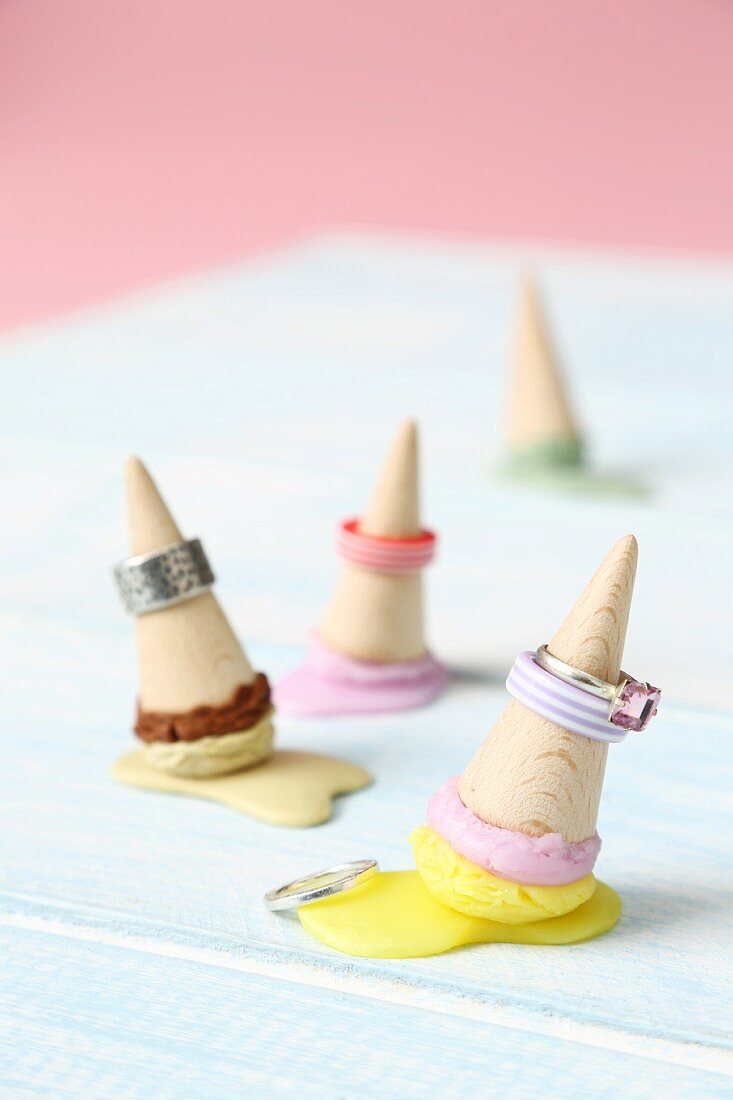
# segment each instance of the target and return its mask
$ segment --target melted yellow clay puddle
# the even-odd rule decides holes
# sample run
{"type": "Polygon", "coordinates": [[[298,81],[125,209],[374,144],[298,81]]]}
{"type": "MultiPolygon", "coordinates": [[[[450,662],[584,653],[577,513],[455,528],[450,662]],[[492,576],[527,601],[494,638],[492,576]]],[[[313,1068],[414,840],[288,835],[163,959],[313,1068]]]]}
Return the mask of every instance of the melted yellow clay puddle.
{"type": "Polygon", "coordinates": [[[256,766],[243,771],[207,779],[182,777],[166,774],[149,765],[140,752],[132,752],[120,758],[113,767],[113,776],[124,784],[170,793],[186,795],[214,800],[257,819],[275,825],[300,827],[316,825],[328,820],[332,813],[332,801],[335,796],[355,792],[372,782],[369,773],[357,765],[331,757],[295,751],[276,751],[269,759],[256,766]]]}
{"type": "Polygon", "coordinates": [[[320,941],[347,954],[376,958],[403,958],[429,956],[470,944],[499,942],[547,945],[571,944],[596,937],[614,926],[621,913],[621,900],[613,890],[590,875],[565,886],[530,886],[513,883],[488,873],[455,852],[438,833],[424,825],[410,836],[419,870],[385,873],[348,893],[302,907],[298,912],[304,928],[320,941]]]}
{"type": "Polygon", "coordinates": [[[520,925],[503,923],[465,915],[448,908],[433,897],[417,871],[380,873],[369,882],[344,894],[301,907],[298,912],[303,927],[319,941],[346,954],[374,958],[405,958],[431,956],[459,947],[481,943],[504,943],[550,945],[572,944],[598,936],[615,925],[621,913],[621,900],[611,888],[597,881],[592,897],[569,914],[520,925]]]}

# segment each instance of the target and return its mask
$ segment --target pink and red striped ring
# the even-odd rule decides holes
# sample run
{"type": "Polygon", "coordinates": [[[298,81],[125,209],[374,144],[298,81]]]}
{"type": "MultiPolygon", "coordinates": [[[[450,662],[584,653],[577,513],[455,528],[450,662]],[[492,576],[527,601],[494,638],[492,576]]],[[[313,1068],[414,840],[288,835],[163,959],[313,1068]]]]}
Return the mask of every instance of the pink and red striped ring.
{"type": "Polygon", "coordinates": [[[337,531],[336,544],[337,553],[348,562],[368,571],[384,573],[409,574],[419,572],[433,560],[436,546],[436,535],[428,529],[413,537],[393,537],[368,535],[360,531],[358,518],[342,521],[337,531]]]}

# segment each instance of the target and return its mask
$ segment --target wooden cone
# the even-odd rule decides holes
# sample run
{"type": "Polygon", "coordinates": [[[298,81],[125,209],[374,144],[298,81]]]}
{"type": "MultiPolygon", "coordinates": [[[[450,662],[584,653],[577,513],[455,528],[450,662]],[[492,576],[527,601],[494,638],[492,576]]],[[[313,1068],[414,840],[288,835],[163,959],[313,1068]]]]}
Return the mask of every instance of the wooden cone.
{"type": "Polygon", "coordinates": [[[419,489],[418,427],[414,421],[408,420],[402,423],[396,435],[379,479],[359,526],[361,531],[368,535],[395,537],[413,537],[421,532],[419,489]]]}
{"type": "MultiPolygon", "coordinates": [[[[568,843],[589,839],[595,832],[608,745],[567,731],[512,700],[465,771],[459,785],[460,798],[470,810],[487,823],[534,836],[559,832],[568,843]]],[[[618,680],[636,569],[638,550],[636,539],[631,534],[615,543],[547,648],[554,656],[588,673],[614,683],[618,680]]]]}
{"type": "Polygon", "coordinates": [[[532,280],[522,280],[520,287],[520,309],[512,356],[512,374],[507,435],[510,449],[519,449],[560,438],[581,438],[565,390],[565,385],[544,315],[537,286],[532,280]]]}
{"type": "MultiPolygon", "coordinates": [[[[369,572],[347,563],[343,569],[319,629],[324,641],[334,649],[359,659],[386,662],[416,659],[425,653],[422,578],[420,574],[398,575],[369,572]]],[[[368,506],[360,522],[360,530],[369,535],[396,537],[417,536],[420,532],[418,430],[415,421],[408,420],[401,425],[368,506]]]]}
{"type": "MultiPolygon", "coordinates": [[[[254,673],[240,644],[214,595],[210,592],[164,609],[138,616],[136,622],[140,688],[139,700],[142,710],[182,713],[201,705],[219,706],[228,701],[238,686],[253,681],[254,673]]],[[[145,554],[182,540],[182,536],[146,468],[137,457],[130,457],[126,467],[126,484],[130,546],[131,555],[145,554]]]]}

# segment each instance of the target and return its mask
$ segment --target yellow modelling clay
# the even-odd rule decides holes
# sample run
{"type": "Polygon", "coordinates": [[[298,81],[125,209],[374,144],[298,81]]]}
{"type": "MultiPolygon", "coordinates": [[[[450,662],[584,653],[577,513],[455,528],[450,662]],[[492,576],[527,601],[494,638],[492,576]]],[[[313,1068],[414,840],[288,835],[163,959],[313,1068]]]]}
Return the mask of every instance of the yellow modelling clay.
{"type": "Polygon", "coordinates": [[[538,886],[518,884],[491,874],[459,854],[431,827],[424,825],[414,830],[410,837],[418,870],[428,890],[442,904],[469,916],[482,918],[506,924],[523,924],[561,916],[574,910],[589,899],[595,890],[596,881],[592,873],[571,884],[559,886],[538,886]]]}
{"type": "Polygon", "coordinates": [[[569,914],[521,925],[501,923],[463,914],[446,907],[433,897],[417,871],[381,873],[367,883],[344,894],[301,907],[298,912],[303,927],[322,943],[347,954],[373,958],[405,958],[430,956],[470,944],[495,942],[548,945],[572,944],[598,936],[615,925],[621,913],[620,897],[609,887],[599,881],[590,899],[569,914]]]}
{"type": "Polygon", "coordinates": [[[333,797],[361,789],[371,783],[371,776],[361,767],[332,757],[293,751],[276,751],[267,761],[243,771],[212,778],[191,778],[172,775],[156,770],[147,763],[141,752],[132,752],[120,758],[113,767],[114,778],[133,786],[215,800],[265,822],[285,826],[312,826],[328,820],[331,815],[333,797]]]}

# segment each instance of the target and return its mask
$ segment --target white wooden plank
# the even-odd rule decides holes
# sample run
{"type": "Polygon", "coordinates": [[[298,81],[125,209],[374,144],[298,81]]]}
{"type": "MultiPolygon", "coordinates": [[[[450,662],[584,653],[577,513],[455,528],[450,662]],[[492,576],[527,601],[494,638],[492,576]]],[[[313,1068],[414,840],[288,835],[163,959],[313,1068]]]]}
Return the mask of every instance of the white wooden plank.
{"type": "MultiPolygon", "coordinates": [[[[412,865],[406,835],[423,820],[426,801],[437,782],[461,769],[504,702],[503,690],[483,684],[464,684],[432,709],[395,718],[303,724],[281,722],[281,743],[343,753],[371,768],[379,778],[373,788],[343,801],[333,822],[311,831],[276,830],[217,806],[122,788],[108,778],[109,761],[127,739],[104,718],[97,673],[113,647],[112,640],[79,634],[66,636],[66,678],[73,678],[73,668],[90,669],[82,690],[92,693],[77,716],[54,695],[34,699],[32,721],[24,726],[20,696],[3,720],[12,730],[0,779],[0,829],[19,838],[6,858],[5,891],[0,910],[20,923],[59,908],[59,920],[72,926],[105,921],[121,939],[131,933],[159,943],[183,941],[264,960],[273,951],[283,963],[304,959],[325,973],[358,973],[370,982],[396,977],[419,992],[458,992],[483,1004],[511,1003],[516,1008],[678,1041],[727,1049],[731,1043],[725,1013],[710,1012],[710,1003],[727,1004],[726,944],[730,942],[730,853],[724,839],[730,826],[730,802],[720,766],[733,732],[731,720],[668,707],[645,737],[627,743],[611,755],[600,827],[605,842],[598,872],[624,896],[625,915],[616,932],[596,942],[561,951],[504,946],[473,949],[436,959],[391,964],[345,959],[318,945],[294,923],[265,912],[260,899],[264,890],[305,871],[344,859],[375,855],[387,869],[412,865]]],[[[253,652],[275,670],[288,655],[256,646],[253,652]]],[[[118,686],[110,682],[110,707],[117,715],[122,709],[118,686]]]]}
{"type": "Polygon", "coordinates": [[[4,994],[0,1007],[0,1090],[15,1098],[92,1096],[96,1099],[159,1097],[215,1100],[231,1096],[376,1097],[389,1098],[482,1095],[522,1098],[585,1095],[626,1098],[659,1096],[686,1098],[724,1096],[731,1081],[717,1074],[668,1064],[428,1011],[389,1004],[376,1005],[363,998],[112,947],[29,932],[11,935],[0,933],[0,943],[5,962],[4,994]]]}
{"type": "Polygon", "coordinates": [[[609,467],[642,467],[658,490],[650,501],[572,501],[510,493],[487,475],[501,399],[512,280],[528,258],[513,251],[345,240],[317,243],[274,260],[197,279],[4,342],[0,349],[4,528],[0,554],[1,830],[13,839],[3,869],[0,922],[143,945],[150,956],[171,950],[277,975],[301,967],[303,986],[357,987],[367,997],[451,1007],[535,1033],[567,1035],[636,1055],[642,1048],[686,1066],[716,1066],[731,1048],[726,958],[730,958],[731,856],[724,840],[732,815],[726,769],[733,726],[728,704],[732,529],[729,349],[733,340],[733,268],[729,265],[673,265],[544,254],[533,256],[548,280],[550,301],[597,457],[609,467]],[[409,411],[425,426],[428,519],[444,534],[441,556],[429,580],[434,647],[463,673],[455,689],[433,710],[395,718],[329,723],[280,723],[280,743],[343,752],[376,772],[378,785],[343,804],[328,827],[305,833],[275,831],[217,807],[125,790],[108,779],[109,762],[125,746],[135,687],[131,633],[109,584],[108,565],[125,551],[119,468],[124,450],[143,449],[187,531],[204,536],[221,579],[219,593],[259,663],[274,675],[288,666],[322,605],[335,571],[330,548],[333,522],[360,507],[394,422],[409,411]],[[625,665],[663,685],[666,705],[649,733],[612,752],[600,826],[605,846],[599,869],[623,894],[626,916],[611,937],[566,951],[492,947],[409,964],[343,960],[307,938],[298,925],[264,913],[258,896],[275,882],[336,859],[375,854],[386,868],[410,865],[407,838],[436,782],[461,769],[505,702],[499,685],[517,648],[545,640],[613,538],[629,529],[640,537],[641,561],[625,665]],[[622,401],[624,420],[608,418],[622,401]]]}

